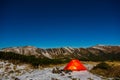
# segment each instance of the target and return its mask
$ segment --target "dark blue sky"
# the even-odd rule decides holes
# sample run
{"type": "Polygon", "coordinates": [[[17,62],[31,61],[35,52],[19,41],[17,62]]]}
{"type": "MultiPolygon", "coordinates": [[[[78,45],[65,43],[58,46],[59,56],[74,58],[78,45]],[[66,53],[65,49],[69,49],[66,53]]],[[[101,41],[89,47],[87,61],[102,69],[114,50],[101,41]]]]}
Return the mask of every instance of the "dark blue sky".
{"type": "Polygon", "coordinates": [[[76,47],[85,47],[92,46],[97,44],[116,45],[120,45],[120,0],[4,0],[0,2],[0,47],[3,48],[3,47],[18,46],[31,45],[44,48],[55,47],[63,47],[67,46],[76,47]]]}

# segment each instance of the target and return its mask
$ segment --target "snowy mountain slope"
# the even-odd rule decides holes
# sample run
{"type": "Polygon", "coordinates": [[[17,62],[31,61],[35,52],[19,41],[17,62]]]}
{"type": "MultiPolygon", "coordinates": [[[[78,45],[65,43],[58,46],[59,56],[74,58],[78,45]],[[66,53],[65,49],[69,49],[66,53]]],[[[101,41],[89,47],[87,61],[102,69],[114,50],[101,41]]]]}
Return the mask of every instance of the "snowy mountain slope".
{"type": "Polygon", "coordinates": [[[72,58],[89,57],[89,54],[96,55],[111,54],[120,54],[120,47],[118,46],[108,46],[98,45],[96,46],[95,46],[87,48],[73,48],[69,47],[57,48],[51,48],[47,49],[37,48],[32,46],[18,47],[5,48],[1,49],[1,51],[6,52],[13,52],[18,54],[27,55],[33,55],[40,58],[45,58],[43,57],[52,59],[59,58],[63,58],[67,57],[72,58]]]}

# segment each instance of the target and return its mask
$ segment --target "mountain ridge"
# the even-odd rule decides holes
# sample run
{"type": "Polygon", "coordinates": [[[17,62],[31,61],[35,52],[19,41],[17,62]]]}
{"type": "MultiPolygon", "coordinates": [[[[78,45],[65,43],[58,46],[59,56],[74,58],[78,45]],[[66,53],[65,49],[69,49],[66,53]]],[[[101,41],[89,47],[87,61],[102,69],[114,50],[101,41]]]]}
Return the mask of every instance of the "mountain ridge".
{"type": "Polygon", "coordinates": [[[86,59],[90,57],[90,56],[94,57],[92,56],[96,57],[94,56],[99,57],[105,57],[103,56],[111,54],[110,56],[111,58],[111,55],[119,55],[120,53],[120,46],[115,46],[97,45],[95,46],[94,46],[86,48],[75,48],[69,47],[53,48],[46,48],[48,49],[39,48],[32,46],[15,47],[4,48],[0,50],[3,52],[12,52],[23,55],[31,55],[41,58],[57,59],[58,58],[79,58],[86,59]]]}

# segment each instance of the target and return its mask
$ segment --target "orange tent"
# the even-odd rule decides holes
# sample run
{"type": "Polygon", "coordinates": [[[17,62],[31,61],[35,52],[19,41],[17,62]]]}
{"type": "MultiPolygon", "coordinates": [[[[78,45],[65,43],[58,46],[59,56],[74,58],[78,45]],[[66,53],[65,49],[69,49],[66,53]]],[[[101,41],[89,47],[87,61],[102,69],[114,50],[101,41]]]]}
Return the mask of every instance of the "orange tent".
{"type": "Polygon", "coordinates": [[[68,63],[64,69],[65,70],[78,71],[83,70],[87,70],[85,66],[78,60],[76,59],[71,60],[69,63],[68,63]]]}

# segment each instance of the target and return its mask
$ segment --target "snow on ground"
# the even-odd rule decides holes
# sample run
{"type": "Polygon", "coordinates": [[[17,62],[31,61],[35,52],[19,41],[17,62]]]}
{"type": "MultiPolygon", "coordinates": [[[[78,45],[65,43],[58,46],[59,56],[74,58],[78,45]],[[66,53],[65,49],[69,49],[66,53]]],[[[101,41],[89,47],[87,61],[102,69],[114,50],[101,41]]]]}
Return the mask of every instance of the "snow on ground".
{"type": "MultiPolygon", "coordinates": [[[[88,80],[88,78],[90,78],[94,80],[103,80],[101,78],[97,76],[92,74],[86,70],[84,71],[74,71],[70,73],[72,74],[64,73],[56,74],[52,73],[52,69],[54,68],[45,68],[42,70],[37,70],[39,69],[32,71],[34,72],[28,73],[26,73],[20,76],[17,77],[21,80],[52,80],[52,78],[55,78],[53,80],[55,79],[62,80],[72,80],[72,78],[76,78],[82,80],[88,80]]],[[[64,68],[62,67],[61,67],[62,69],[64,68]]],[[[88,65],[87,66],[88,68],[88,65]]]]}
{"type": "Polygon", "coordinates": [[[16,65],[10,62],[6,61],[4,61],[0,60],[0,80],[15,80],[16,76],[19,76],[23,74],[32,70],[33,69],[30,69],[29,65],[24,64],[20,65],[18,64],[16,65]]]}
{"type": "Polygon", "coordinates": [[[91,78],[95,80],[101,80],[101,78],[96,76],[92,74],[87,71],[74,71],[70,74],[60,75],[62,74],[53,74],[51,71],[51,69],[47,68],[43,70],[36,70],[31,73],[27,73],[23,75],[18,77],[20,80],[51,80],[53,78],[60,80],[71,80],[71,78],[76,78],[82,80],[88,80],[86,79],[91,78]]]}
{"type": "MultiPolygon", "coordinates": [[[[68,73],[63,72],[59,74],[52,73],[53,68],[60,67],[58,68],[63,69],[65,65],[63,66],[57,66],[48,68],[40,69],[34,69],[32,68],[28,65],[24,64],[20,65],[18,64],[16,65],[7,61],[0,61],[0,80],[72,80],[73,78],[77,78],[77,80],[79,79],[82,80],[88,80],[88,78],[90,78],[94,80],[104,80],[100,78],[100,77],[93,74],[86,70],[87,71],[75,71],[68,73]]],[[[89,64],[85,64],[85,65],[89,71],[94,65],[92,64],[93,65],[89,64]]]]}

